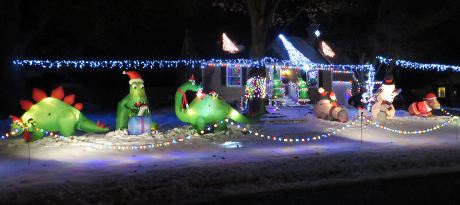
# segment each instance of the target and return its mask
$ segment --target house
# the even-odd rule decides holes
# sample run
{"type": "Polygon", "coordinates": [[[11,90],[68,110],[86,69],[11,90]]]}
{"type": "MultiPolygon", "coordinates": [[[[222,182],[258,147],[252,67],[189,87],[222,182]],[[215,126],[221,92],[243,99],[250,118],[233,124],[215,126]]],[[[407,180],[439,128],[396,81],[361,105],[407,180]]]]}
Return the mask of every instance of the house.
{"type": "MultiPolygon", "coordinates": [[[[272,82],[274,75],[279,75],[280,79],[285,85],[285,95],[290,96],[295,99],[295,94],[289,87],[290,85],[294,86],[299,76],[307,83],[309,91],[309,97],[312,102],[316,102],[319,98],[318,88],[321,87],[328,91],[334,91],[340,104],[346,105],[349,97],[358,91],[358,83],[352,72],[346,71],[337,71],[327,68],[308,68],[307,70],[298,68],[286,67],[280,64],[267,67],[262,72],[267,78],[267,83],[272,82]]],[[[201,78],[204,89],[216,91],[223,100],[235,103],[242,102],[244,94],[244,87],[248,78],[251,68],[243,66],[233,66],[229,67],[221,66],[209,66],[202,69],[200,74],[196,75],[201,78]]],[[[310,43],[299,37],[287,37],[294,47],[309,60],[314,63],[329,64],[333,63],[334,55],[331,55],[331,48],[325,49],[324,47],[325,41],[316,41],[310,43]]],[[[285,46],[281,40],[277,39],[271,48],[271,53],[277,58],[289,60],[289,54],[285,46]]],[[[268,94],[273,91],[267,91],[268,94]]],[[[268,85],[268,89],[272,88],[268,85]]]]}
{"type": "Polygon", "coordinates": [[[426,93],[433,92],[437,96],[438,100],[442,105],[449,106],[453,106],[457,107],[460,106],[460,96],[458,92],[460,89],[460,78],[458,74],[452,74],[451,76],[437,81],[433,83],[419,89],[412,90],[412,93],[416,95],[418,99],[416,100],[422,100],[426,93]]]}

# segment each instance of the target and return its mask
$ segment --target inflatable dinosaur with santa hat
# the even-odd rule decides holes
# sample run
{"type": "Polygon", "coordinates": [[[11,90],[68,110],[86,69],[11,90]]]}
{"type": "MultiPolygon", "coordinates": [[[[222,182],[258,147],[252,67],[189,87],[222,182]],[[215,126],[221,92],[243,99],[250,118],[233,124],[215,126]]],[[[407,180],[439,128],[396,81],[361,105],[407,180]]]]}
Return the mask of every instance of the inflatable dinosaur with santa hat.
{"type": "Polygon", "coordinates": [[[178,119],[183,122],[190,123],[195,130],[203,134],[206,126],[214,126],[218,130],[222,130],[226,129],[226,123],[229,118],[239,123],[248,123],[253,121],[240,113],[228,104],[219,98],[217,93],[213,91],[209,94],[202,93],[202,87],[196,84],[194,76],[192,75],[187,82],[181,85],[177,90],[175,97],[175,112],[178,119]],[[190,104],[188,102],[186,92],[189,91],[197,92],[196,97],[192,100],[190,104]]]}
{"type": "MultiPolygon", "coordinates": [[[[119,130],[124,130],[128,129],[128,123],[131,118],[138,117],[141,121],[138,123],[143,127],[142,130],[151,130],[148,128],[156,129],[158,125],[154,122],[150,122],[150,116],[149,105],[147,97],[145,91],[144,82],[139,73],[132,71],[123,71],[123,75],[124,74],[128,75],[130,79],[129,83],[130,87],[130,92],[118,103],[117,110],[116,128],[119,130]],[[144,127],[144,123],[148,123],[148,125],[144,127]],[[146,122],[143,121],[146,120],[146,122]]],[[[142,134],[141,132],[137,134],[142,134]]]]}

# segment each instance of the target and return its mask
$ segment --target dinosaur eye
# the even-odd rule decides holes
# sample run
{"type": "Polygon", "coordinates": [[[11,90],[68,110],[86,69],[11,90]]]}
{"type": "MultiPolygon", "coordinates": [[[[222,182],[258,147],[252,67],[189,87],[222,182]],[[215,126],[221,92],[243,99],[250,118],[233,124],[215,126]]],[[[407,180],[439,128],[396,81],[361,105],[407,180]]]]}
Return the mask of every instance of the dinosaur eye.
{"type": "Polygon", "coordinates": [[[143,89],[144,89],[144,85],[141,85],[140,88],[143,89]]]}
{"type": "Polygon", "coordinates": [[[134,87],[132,88],[137,89],[137,86],[135,85],[132,86],[134,87]]]}

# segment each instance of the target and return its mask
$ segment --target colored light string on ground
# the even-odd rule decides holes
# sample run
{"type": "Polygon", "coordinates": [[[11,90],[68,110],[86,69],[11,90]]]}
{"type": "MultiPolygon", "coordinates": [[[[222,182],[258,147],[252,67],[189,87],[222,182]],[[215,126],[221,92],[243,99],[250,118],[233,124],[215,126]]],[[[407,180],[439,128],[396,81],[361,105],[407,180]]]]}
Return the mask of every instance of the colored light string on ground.
{"type": "Polygon", "coordinates": [[[367,123],[372,125],[375,127],[383,129],[387,131],[393,132],[399,134],[407,135],[412,134],[422,134],[434,131],[443,127],[451,123],[455,120],[459,120],[457,116],[454,116],[448,112],[442,109],[440,110],[452,118],[448,120],[432,127],[420,130],[407,130],[395,129],[382,125],[371,120],[367,119],[363,117],[363,120],[367,123]]]}
{"type": "MultiPolygon", "coordinates": [[[[325,139],[342,131],[354,125],[358,122],[359,122],[359,118],[355,119],[357,120],[352,121],[344,126],[343,127],[334,129],[334,131],[322,134],[311,136],[288,137],[265,135],[258,131],[246,128],[246,127],[242,128],[242,131],[263,138],[270,140],[281,142],[290,143],[300,143],[315,142],[320,140],[325,139]]],[[[238,124],[236,124],[237,128],[241,128],[242,126],[238,124]]],[[[231,125],[235,125],[234,121],[230,122],[231,125]]]]}
{"type": "MultiPolygon", "coordinates": [[[[161,142],[154,143],[136,144],[128,145],[106,144],[91,142],[87,140],[82,140],[77,137],[74,136],[70,137],[63,136],[53,132],[46,131],[42,129],[36,129],[44,134],[43,138],[44,137],[48,137],[65,142],[87,143],[94,146],[92,147],[95,147],[116,150],[131,150],[152,149],[156,148],[163,147],[180,142],[184,142],[186,140],[191,138],[191,136],[189,136],[171,139],[161,142]]],[[[14,133],[10,132],[7,133],[1,136],[1,139],[4,140],[9,139],[7,138],[13,137],[14,133]]]]}

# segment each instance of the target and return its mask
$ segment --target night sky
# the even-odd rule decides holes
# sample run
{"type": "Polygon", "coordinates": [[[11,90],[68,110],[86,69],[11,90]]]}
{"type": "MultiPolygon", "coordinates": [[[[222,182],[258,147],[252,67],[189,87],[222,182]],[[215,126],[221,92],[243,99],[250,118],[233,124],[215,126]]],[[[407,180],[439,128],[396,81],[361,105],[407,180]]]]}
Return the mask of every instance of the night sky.
{"type": "MultiPolygon", "coordinates": [[[[251,41],[250,21],[246,14],[226,11],[212,5],[214,1],[182,1],[178,0],[160,1],[143,0],[137,1],[92,1],[88,0],[76,1],[51,0],[47,1],[3,0],[0,4],[2,24],[1,53],[1,95],[4,100],[1,104],[5,106],[0,112],[0,118],[21,112],[18,102],[21,99],[31,99],[30,93],[34,86],[48,91],[59,85],[77,94],[77,100],[93,104],[97,109],[109,111],[116,109],[116,102],[128,92],[128,79],[118,70],[88,71],[73,71],[63,70],[55,71],[21,70],[11,64],[13,59],[145,59],[218,58],[249,58],[249,49],[251,41]],[[224,54],[221,50],[220,34],[225,31],[233,40],[246,47],[244,51],[236,55],[224,54]],[[188,42],[190,49],[184,53],[184,42],[188,42]]],[[[283,33],[308,38],[313,27],[318,26],[322,33],[322,38],[331,43],[335,50],[345,56],[339,63],[376,63],[374,57],[379,55],[423,62],[460,65],[458,50],[460,43],[458,36],[460,25],[460,7],[457,1],[392,1],[343,1],[338,8],[320,15],[314,23],[303,12],[288,25],[274,25],[269,29],[266,45],[270,45],[278,33],[283,33]]],[[[169,102],[164,100],[156,100],[155,92],[160,88],[173,91],[178,84],[177,77],[185,74],[181,71],[142,71],[151,103],[159,107],[169,102]]],[[[452,74],[438,74],[423,72],[395,71],[395,79],[404,89],[409,90],[452,74]]],[[[295,11],[297,1],[280,3],[280,13],[287,11],[295,11]]],[[[383,78],[381,72],[378,77],[383,78]]]]}

